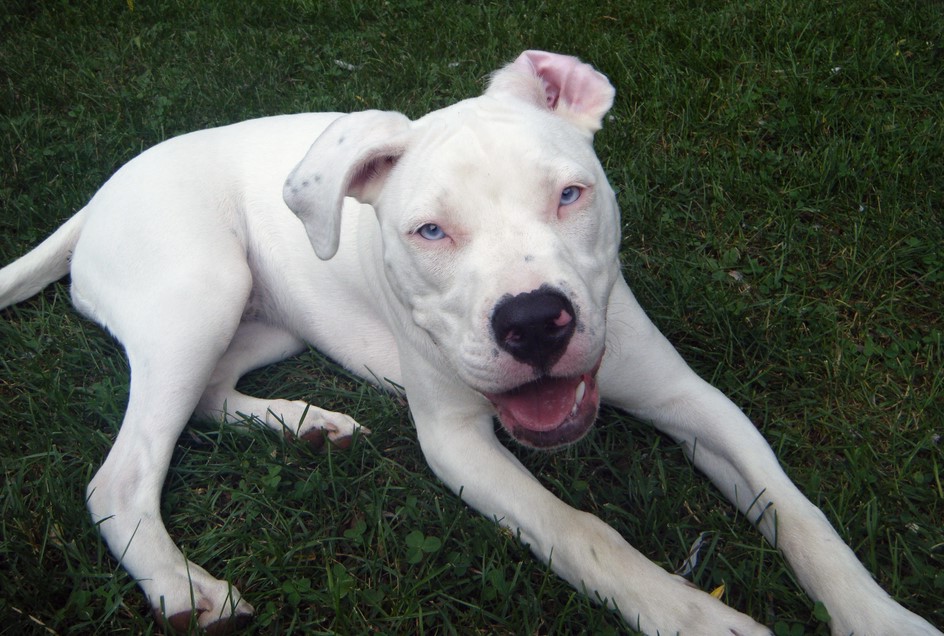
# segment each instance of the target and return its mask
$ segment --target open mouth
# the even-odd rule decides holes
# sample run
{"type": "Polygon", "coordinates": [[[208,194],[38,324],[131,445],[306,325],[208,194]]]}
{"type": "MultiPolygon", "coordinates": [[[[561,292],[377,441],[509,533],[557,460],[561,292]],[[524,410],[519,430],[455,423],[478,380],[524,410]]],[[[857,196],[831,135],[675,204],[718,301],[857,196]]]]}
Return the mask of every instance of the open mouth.
{"type": "Polygon", "coordinates": [[[496,408],[499,420],[505,429],[520,443],[535,448],[548,449],[576,442],[588,432],[596,418],[600,401],[596,378],[599,361],[591,371],[576,377],[543,377],[506,392],[486,395],[496,408]]]}

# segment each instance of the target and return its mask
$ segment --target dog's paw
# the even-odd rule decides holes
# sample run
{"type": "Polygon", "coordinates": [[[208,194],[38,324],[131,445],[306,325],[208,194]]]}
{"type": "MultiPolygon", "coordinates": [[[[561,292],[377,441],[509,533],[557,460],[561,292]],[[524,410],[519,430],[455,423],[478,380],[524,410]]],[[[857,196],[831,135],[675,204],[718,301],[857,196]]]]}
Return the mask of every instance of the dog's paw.
{"type": "Polygon", "coordinates": [[[757,622],[749,616],[724,605],[722,611],[715,608],[710,612],[690,617],[695,620],[686,622],[686,626],[676,631],[665,631],[659,629],[658,633],[676,633],[682,635],[717,634],[727,636],[774,636],[773,632],[767,627],[757,622]]]}
{"type": "Polygon", "coordinates": [[[630,622],[633,627],[650,636],[656,636],[660,634],[673,634],[679,636],[698,636],[704,634],[716,634],[720,636],[774,636],[774,632],[765,626],[758,623],[746,615],[740,614],[732,610],[731,615],[721,616],[716,614],[703,616],[697,621],[680,621],[676,619],[665,623],[668,627],[661,627],[651,626],[647,628],[638,621],[630,622]]]}
{"type": "Polygon", "coordinates": [[[734,609],[713,596],[699,589],[687,580],[674,574],[653,583],[659,593],[652,596],[645,595],[645,604],[640,606],[641,613],[636,616],[623,614],[626,621],[634,628],[650,636],[661,634],[673,634],[679,636],[697,636],[703,634],[726,636],[774,636],[772,631],[749,616],[734,609]]]}
{"type": "Polygon", "coordinates": [[[833,636],[848,636],[852,633],[856,636],[878,636],[888,634],[899,636],[944,636],[941,632],[924,619],[904,608],[889,597],[887,597],[857,608],[845,616],[832,615],[830,626],[833,636]]]}
{"type": "Polygon", "coordinates": [[[252,618],[252,611],[232,615],[220,618],[205,624],[201,619],[206,613],[193,610],[186,610],[165,618],[161,615],[159,610],[154,610],[155,617],[158,623],[168,628],[172,633],[185,634],[191,634],[199,630],[204,632],[209,636],[223,636],[239,632],[247,627],[252,618]]]}
{"type": "Polygon", "coordinates": [[[332,446],[342,449],[346,449],[350,447],[356,434],[365,435],[371,432],[368,428],[362,426],[349,416],[345,414],[330,411],[312,406],[306,405],[302,415],[295,421],[299,422],[294,429],[287,429],[290,434],[306,442],[316,450],[324,450],[326,439],[332,446]]]}
{"type": "MultiPolygon", "coordinates": [[[[214,635],[232,634],[247,625],[254,612],[253,607],[242,598],[238,590],[227,582],[215,579],[198,566],[188,562],[186,576],[176,573],[168,579],[162,579],[162,592],[153,592],[148,595],[152,605],[152,611],[158,623],[175,633],[188,634],[199,630],[214,635]]],[[[155,588],[153,584],[147,588],[155,588]]]]}

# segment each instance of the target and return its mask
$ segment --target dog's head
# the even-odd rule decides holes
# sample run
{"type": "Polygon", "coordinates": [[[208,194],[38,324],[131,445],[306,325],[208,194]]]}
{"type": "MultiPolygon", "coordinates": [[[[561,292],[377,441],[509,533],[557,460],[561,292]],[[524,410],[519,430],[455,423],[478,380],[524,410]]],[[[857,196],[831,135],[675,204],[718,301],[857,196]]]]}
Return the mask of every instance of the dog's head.
{"type": "Polygon", "coordinates": [[[285,201],[302,220],[317,255],[330,259],[338,249],[343,198],[349,196],[375,207],[380,227],[385,275],[398,304],[411,319],[404,332],[418,347],[435,349],[463,382],[489,399],[506,429],[520,442],[542,449],[572,442],[583,436],[593,423],[600,402],[595,377],[603,355],[607,299],[618,274],[619,213],[614,196],[591,145],[615,94],[606,78],[575,58],[530,50],[494,75],[486,94],[434,112],[414,122],[397,113],[367,111],[341,117],[319,137],[285,184],[285,201]]]}

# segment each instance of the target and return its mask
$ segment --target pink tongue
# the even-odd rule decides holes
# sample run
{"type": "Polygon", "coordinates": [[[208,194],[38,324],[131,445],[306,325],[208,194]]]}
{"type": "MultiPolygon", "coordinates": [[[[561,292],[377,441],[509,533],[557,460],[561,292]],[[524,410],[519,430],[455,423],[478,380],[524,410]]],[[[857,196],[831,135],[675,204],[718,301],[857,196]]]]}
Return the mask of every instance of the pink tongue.
{"type": "Polygon", "coordinates": [[[491,397],[495,404],[509,415],[516,424],[535,431],[545,431],[557,428],[570,414],[574,406],[576,389],[582,378],[546,378],[526,385],[515,390],[491,397]]]}

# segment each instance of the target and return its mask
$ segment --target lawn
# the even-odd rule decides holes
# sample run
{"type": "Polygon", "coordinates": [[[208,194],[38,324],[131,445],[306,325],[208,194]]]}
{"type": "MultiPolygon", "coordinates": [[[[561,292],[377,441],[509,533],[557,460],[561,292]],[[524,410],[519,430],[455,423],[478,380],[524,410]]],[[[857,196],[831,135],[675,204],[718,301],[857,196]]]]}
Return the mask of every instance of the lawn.
{"type": "MultiPolygon", "coordinates": [[[[623,271],[650,315],[697,370],[735,400],[760,428],[802,490],[821,507],[883,586],[907,607],[944,627],[944,130],[944,5],[932,1],[848,0],[844,2],[597,0],[517,3],[148,1],[8,2],[0,17],[0,264],[22,255],[83,205],[109,175],[140,151],[176,134],[254,117],[299,111],[389,109],[415,116],[480,92],[489,74],[527,47],[574,53],[610,76],[618,99],[595,143],[623,209],[623,271]]],[[[298,398],[348,413],[374,431],[349,451],[321,455],[269,433],[195,422],[182,436],[165,487],[162,512],[171,533],[191,559],[235,583],[258,611],[250,633],[519,634],[626,633],[621,621],[557,579],[508,533],[468,510],[425,467],[403,403],[347,375],[313,351],[245,378],[242,385],[253,394],[298,398]]],[[[128,393],[127,365],[119,345],[72,309],[66,280],[0,315],[0,632],[20,634],[151,633],[157,631],[138,588],[104,550],[83,506],[84,488],[114,439],[128,393]]],[[[617,412],[605,410],[594,434],[576,446],[551,454],[514,449],[541,481],[565,500],[608,521],[644,553],[672,571],[702,532],[710,539],[692,581],[705,590],[724,586],[724,601],[774,627],[778,636],[829,633],[780,557],[691,466],[673,442],[617,412]]]]}

